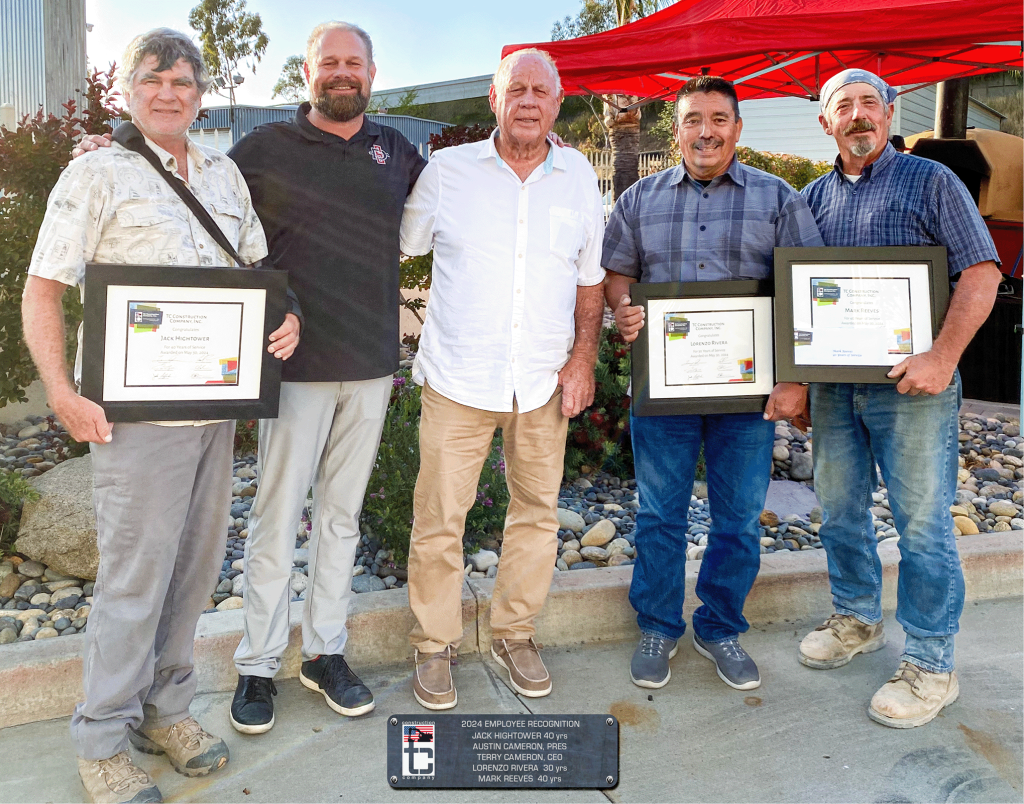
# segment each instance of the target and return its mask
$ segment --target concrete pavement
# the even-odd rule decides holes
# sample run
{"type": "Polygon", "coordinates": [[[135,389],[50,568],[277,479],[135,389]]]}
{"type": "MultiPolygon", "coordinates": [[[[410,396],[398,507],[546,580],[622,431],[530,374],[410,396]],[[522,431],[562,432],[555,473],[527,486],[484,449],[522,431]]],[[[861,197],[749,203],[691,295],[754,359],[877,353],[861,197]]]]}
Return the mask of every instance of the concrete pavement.
{"type": "MultiPolygon", "coordinates": [[[[161,757],[138,756],[169,800],[205,802],[485,801],[602,802],[666,801],[749,802],[1019,802],[1023,800],[1022,767],[1024,763],[1024,621],[1021,598],[968,602],[956,644],[961,697],[929,725],[913,730],[890,730],[869,720],[864,712],[871,695],[895,670],[902,645],[902,629],[887,615],[888,646],[835,671],[812,671],[796,662],[796,644],[819,619],[755,626],[742,640],[761,668],[763,687],[746,693],[730,690],[716,677],[712,663],[694,653],[687,637],[672,664],[673,678],[663,690],[642,690],[629,683],[628,667],[633,641],[546,649],[545,656],[556,686],[550,698],[527,700],[513,694],[500,667],[478,654],[466,656],[456,669],[460,700],[456,713],[611,713],[620,719],[620,784],[613,790],[532,790],[392,791],[386,780],[386,719],[390,714],[423,713],[411,696],[408,665],[394,665],[362,674],[378,698],[374,713],[354,721],[340,717],[292,678],[278,683],[277,726],[267,735],[247,738],[232,731],[227,719],[230,692],[199,695],[192,709],[203,725],[227,739],[233,756],[225,770],[196,781],[177,775],[161,757]]],[[[65,718],[0,730],[0,802],[80,801],[82,797],[65,718]]]]}

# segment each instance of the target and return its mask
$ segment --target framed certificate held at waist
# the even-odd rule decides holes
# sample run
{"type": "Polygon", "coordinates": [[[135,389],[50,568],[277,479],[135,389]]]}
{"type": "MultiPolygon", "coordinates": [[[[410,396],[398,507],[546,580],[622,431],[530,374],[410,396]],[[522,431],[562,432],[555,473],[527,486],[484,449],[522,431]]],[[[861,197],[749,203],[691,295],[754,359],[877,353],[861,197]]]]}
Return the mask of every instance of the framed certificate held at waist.
{"type": "Polygon", "coordinates": [[[269,334],[281,325],[286,311],[287,272],[257,269],[87,264],[85,278],[81,394],[102,406],[109,421],[155,421],[277,417],[282,363],[267,351],[269,334]]]}
{"type": "Polygon", "coordinates": [[[633,414],[640,416],[651,415],[762,412],[774,384],[774,369],[771,284],[754,280],[683,283],[638,283],[630,285],[631,302],[645,308],[645,323],[632,347],[633,414]]]}
{"type": "Polygon", "coordinates": [[[776,248],[775,252],[777,376],[780,382],[898,383],[886,376],[891,367],[912,355],[928,351],[938,333],[949,299],[949,280],[945,247],[896,247],[776,248]]]}

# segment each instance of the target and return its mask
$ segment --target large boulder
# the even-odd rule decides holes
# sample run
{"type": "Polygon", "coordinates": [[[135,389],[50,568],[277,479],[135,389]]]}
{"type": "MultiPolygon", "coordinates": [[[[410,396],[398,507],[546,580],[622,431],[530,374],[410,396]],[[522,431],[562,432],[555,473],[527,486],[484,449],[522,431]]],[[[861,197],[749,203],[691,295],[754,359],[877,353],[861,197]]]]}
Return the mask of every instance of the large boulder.
{"type": "Polygon", "coordinates": [[[64,575],[79,578],[95,580],[99,562],[96,525],[93,503],[93,477],[91,456],[87,456],[66,461],[40,476],[29,481],[40,494],[40,499],[25,503],[15,549],[64,575]]]}

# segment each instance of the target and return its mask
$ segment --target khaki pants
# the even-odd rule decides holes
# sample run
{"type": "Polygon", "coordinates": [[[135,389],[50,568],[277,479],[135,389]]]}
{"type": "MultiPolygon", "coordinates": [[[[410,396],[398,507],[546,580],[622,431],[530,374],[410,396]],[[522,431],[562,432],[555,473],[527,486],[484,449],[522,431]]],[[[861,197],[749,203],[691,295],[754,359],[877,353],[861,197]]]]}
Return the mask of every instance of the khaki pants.
{"type": "Polygon", "coordinates": [[[487,457],[496,427],[503,433],[507,483],[510,495],[504,531],[503,547],[491,605],[491,624],[494,638],[526,639],[534,635],[533,621],[543,606],[549,589],[557,553],[557,500],[561,480],[568,420],[561,412],[561,389],[542,407],[521,415],[516,404],[512,412],[490,412],[461,405],[446,398],[424,384],[420,428],[421,463],[415,491],[409,565],[409,604],[417,620],[410,641],[422,653],[435,653],[450,645],[456,650],[462,638],[461,595],[463,580],[463,537],[466,514],[474,503],[482,464],[487,457]]]}

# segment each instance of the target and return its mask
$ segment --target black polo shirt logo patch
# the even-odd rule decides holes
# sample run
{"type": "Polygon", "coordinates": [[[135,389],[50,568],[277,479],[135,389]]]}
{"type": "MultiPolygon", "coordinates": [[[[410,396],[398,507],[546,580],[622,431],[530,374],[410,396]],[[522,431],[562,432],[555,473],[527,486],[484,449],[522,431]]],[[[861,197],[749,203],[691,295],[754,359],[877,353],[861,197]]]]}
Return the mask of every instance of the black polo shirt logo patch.
{"type": "Polygon", "coordinates": [[[391,156],[378,144],[374,144],[369,151],[370,156],[372,157],[374,161],[383,166],[391,156]]]}

